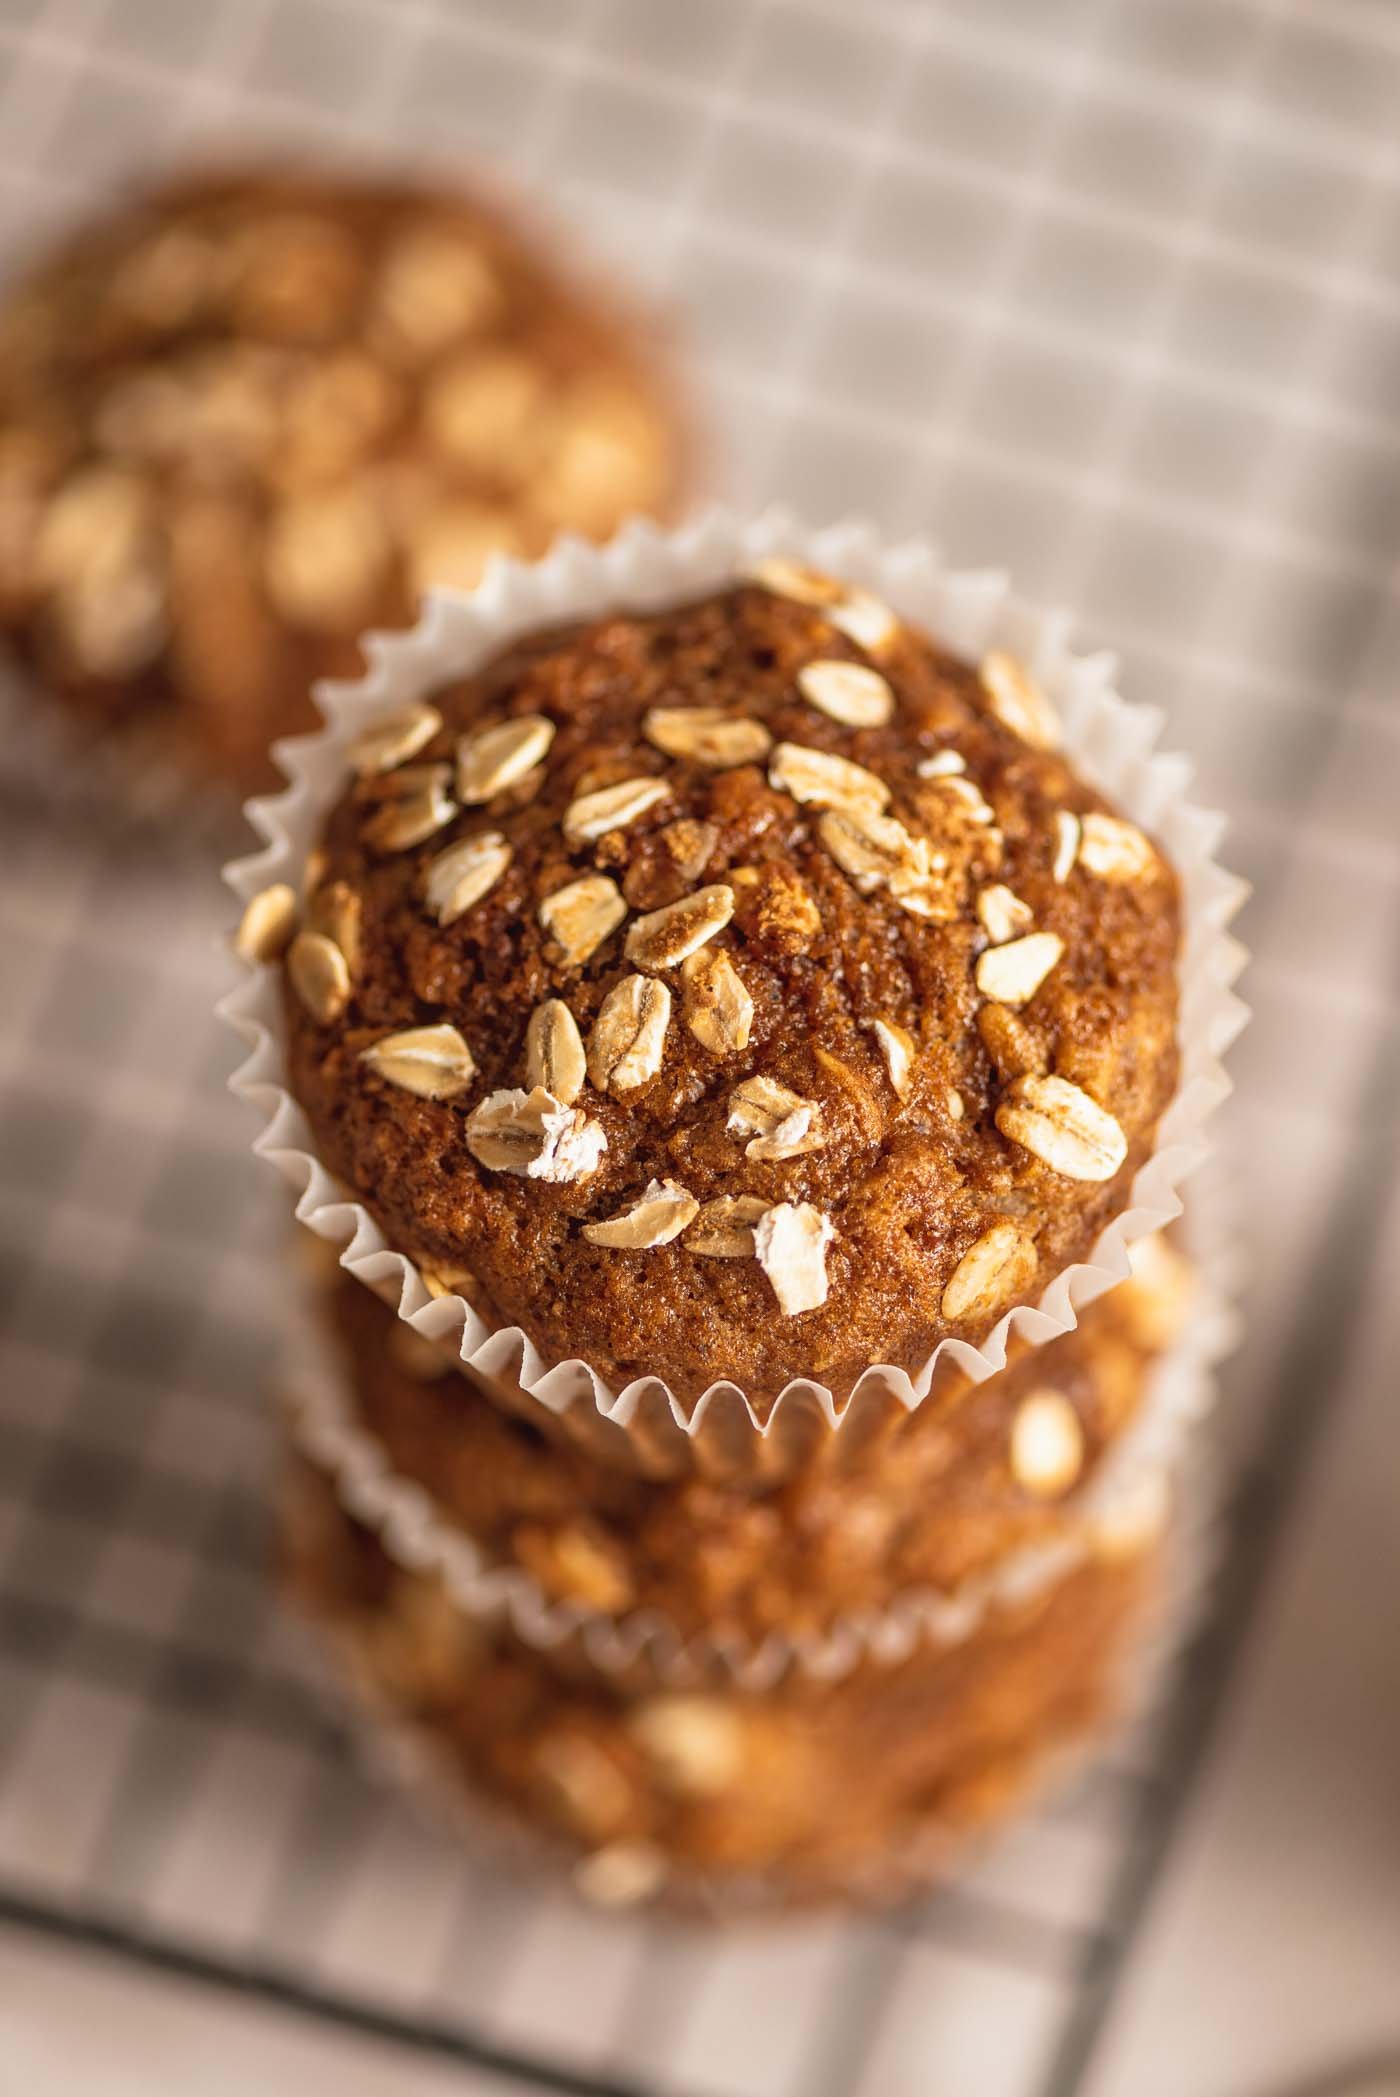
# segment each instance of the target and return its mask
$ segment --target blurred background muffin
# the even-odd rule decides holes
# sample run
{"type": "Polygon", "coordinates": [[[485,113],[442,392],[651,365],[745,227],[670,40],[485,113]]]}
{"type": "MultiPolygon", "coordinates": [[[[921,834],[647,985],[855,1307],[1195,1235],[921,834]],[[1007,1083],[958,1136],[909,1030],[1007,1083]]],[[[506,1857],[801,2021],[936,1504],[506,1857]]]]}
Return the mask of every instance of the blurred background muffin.
{"type": "Polygon", "coordinates": [[[672,514],[684,484],[684,428],[643,331],[493,203],[426,183],[254,167],[167,183],[119,205],[43,261],[0,308],[0,620],[12,648],[59,704],[91,728],[134,730],[139,745],[245,790],[270,784],[269,740],[312,725],[311,680],[358,667],[357,637],[371,627],[407,623],[427,586],[474,584],[491,552],[537,554],[563,529],[604,537],[629,513],[672,514]]]}
{"type": "MultiPolygon", "coordinates": [[[[202,2088],[213,2060],[245,2086],[555,2074],[721,2097],[790,2089],[916,2097],[935,2086],[1219,2097],[1318,2082],[1392,2034],[1400,1941],[1400,1650],[1381,1598],[1400,1582],[1393,1464],[1400,1238],[1400,716],[1395,707],[1400,189],[1392,180],[1400,48],[1387,8],[1196,0],[931,0],[842,9],[834,0],[456,0],[449,8],[378,0],[12,0],[0,10],[5,116],[0,222],[6,280],[48,239],[196,144],[454,158],[540,198],[678,314],[733,499],[936,535],[960,564],[1005,563],[1031,602],[1072,606],[1083,643],[1122,651],[1130,696],[1164,709],[1167,746],[1193,751],[1203,801],[1231,809],[1230,863],[1253,880],[1251,1003],[1229,1121],[1250,1255],[1247,1339],[1221,1413],[1235,1458],[1226,1602],[1163,1727],[898,1927],[673,1938],[639,1916],[600,1926],[418,1837],[400,1800],[349,1771],[340,1732],[294,1686],[263,1563],[268,1379],[286,1250],[278,1191],[249,1179],[246,1110],[217,1092],[230,1050],[203,1008],[224,978],[225,897],[67,824],[0,778],[6,1303],[0,1315],[0,1888],[6,1903],[1,2051],[48,2088],[202,2088]],[[413,2029],[397,2060],[330,2017],[349,2002],[413,2029]],[[286,2015],[288,1983],[323,2019],[286,2015]]],[[[17,725],[44,747],[48,719],[13,679],[17,725]]]]}

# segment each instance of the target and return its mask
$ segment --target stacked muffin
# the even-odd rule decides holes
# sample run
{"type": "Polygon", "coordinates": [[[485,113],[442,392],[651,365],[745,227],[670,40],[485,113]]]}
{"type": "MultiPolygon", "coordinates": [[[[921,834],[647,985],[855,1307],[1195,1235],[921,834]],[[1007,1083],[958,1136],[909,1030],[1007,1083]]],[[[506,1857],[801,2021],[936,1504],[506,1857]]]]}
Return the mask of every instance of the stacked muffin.
{"type": "Polygon", "coordinates": [[[391,1711],[429,1739],[475,1793],[574,1846],[581,1883],[603,1898],[739,1880],[780,1896],[892,1888],[926,1876],[1112,1706],[1159,1591],[1170,1491],[1162,1470],[1134,1459],[1187,1286],[1180,1258],[1156,1240],[1147,1266],[1051,1340],[1034,1307],[1112,1231],[1177,1085],[1179,885],[1161,850],[1074,771],[1040,686],[1004,652],[966,663],[868,593],[772,559],[698,600],[525,634],[471,674],[428,677],[348,746],[298,896],[283,883],[249,903],[242,950],[282,968],[286,1074],[316,1157],[441,1301],[405,1324],[348,1279],[321,1291],[338,1354],[336,1435],[322,1419],[287,1501],[293,1579],[391,1711]],[[376,1490],[346,1491],[345,1450],[376,1451],[376,1490]]]}
{"type": "Polygon", "coordinates": [[[357,637],[369,627],[407,624],[428,586],[471,587],[491,552],[539,553],[561,529],[605,536],[629,513],[667,514],[678,502],[685,446],[677,415],[644,336],[501,211],[450,189],[384,179],[253,169],[175,182],[128,203],[47,258],[0,306],[0,625],[18,658],[67,719],[180,778],[268,785],[271,738],[314,726],[310,682],[359,669],[357,637]]]}
{"type": "Polygon", "coordinates": [[[379,1521],[354,1516],[324,1468],[301,1458],[289,1472],[283,1506],[284,1556],[295,1594],[326,1627],[371,1702],[428,1741],[472,1792],[569,1846],[580,1888],[605,1902],[635,1899],[665,1887],[794,1899],[854,1891],[886,1896],[929,1879],[973,1830],[1005,1812],[1060,1751],[1106,1716],[1156,1597],[1166,1502],[1162,1473],[1144,1470],[1098,1501],[1091,1481],[1141,1403],[1146,1370],[1175,1319],[1185,1271],[1170,1254],[1170,1276],[1126,1283],[1072,1334],[967,1397],[977,1417],[889,1437],[879,1459],[850,1476],[822,1464],[766,1495],[698,1479],[659,1484],[561,1447],[489,1404],[464,1400],[451,1356],[411,1346],[417,1337],[356,1282],[329,1291],[351,1420],[381,1441],[397,1471],[429,1493],[456,1535],[475,1539],[487,1565],[514,1568],[553,1606],[544,1646],[456,1597],[440,1569],[452,1551],[386,1549],[379,1521]],[[692,1645],[684,1667],[668,1645],[639,1659],[557,1635],[559,1624],[600,1619],[672,1627],[692,1645]],[[824,1633],[854,1619],[868,1632],[846,1653],[824,1633]],[[773,1678],[783,1647],[805,1656],[773,1678]],[[879,1657],[882,1624],[895,1657],[879,1657]]]}

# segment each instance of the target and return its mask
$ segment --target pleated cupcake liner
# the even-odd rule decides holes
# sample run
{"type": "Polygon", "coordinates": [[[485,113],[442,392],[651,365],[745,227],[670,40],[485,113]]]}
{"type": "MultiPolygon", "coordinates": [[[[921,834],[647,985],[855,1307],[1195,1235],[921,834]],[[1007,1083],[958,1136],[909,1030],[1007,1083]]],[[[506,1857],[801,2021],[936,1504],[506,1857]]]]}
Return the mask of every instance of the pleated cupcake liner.
{"type": "MultiPolygon", "coordinates": [[[[417,1482],[396,1472],[381,1442],[358,1421],[348,1378],[316,1316],[303,1311],[293,1320],[278,1385],[291,1435],[301,1455],[328,1480],[345,1512],[372,1532],[389,1558],[404,1570],[439,1578],[456,1606],[475,1621],[505,1624],[522,1643],[541,1653],[572,1654],[619,1682],[678,1688],[718,1682],[761,1693],[793,1671],[812,1680],[835,1683],[866,1662],[897,1667],[924,1644],[961,1645],[999,1608],[1032,1600],[1092,1556],[1106,1530],[1132,1517],[1180,1477],[1193,1431],[1213,1408],[1216,1365],[1233,1343],[1235,1320],[1229,1301],[1213,1284],[1203,1281],[1185,1333],[1152,1367],[1140,1413],[1111,1446],[1087,1485],[1063,1503],[1064,1534],[1013,1549],[991,1567],[948,1589],[910,1588],[883,1606],[840,1610],[825,1627],[752,1636],[732,1629],[690,1633],[654,1606],[615,1612],[550,1597],[526,1568],[494,1557],[417,1482]]],[[[1212,1238],[1207,1215],[1192,1234],[1198,1241],[1212,1238]]],[[[1218,1224],[1213,1234],[1224,1266],[1227,1256],[1218,1224]]]]}
{"type": "Polygon", "coordinates": [[[781,1869],[704,1869],[668,1854],[659,1843],[622,1841],[584,1850],[472,1783],[439,1725],[403,1709],[367,1666],[352,1630],[319,1606],[300,1602],[308,1670],[349,1717],[354,1749],[368,1778],[397,1792],[420,1824],[460,1845],[466,1858],[488,1868],[529,1873],[541,1890],[563,1887],[589,1906],[616,1909],[655,1905],[724,1922],[836,1903],[879,1907],[908,1901],[947,1880],[995,1843],[999,1831],[1050,1799],[1083,1773],[1118,1740],[1153,1718],[1206,1607],[1221,1549],[1218,1482],[1210,1456],[1196,1445],[1190,1478],[1161,1546],[1157,1581],[1133,1637],[1109,1672],[1107,1713],[1099,1725],[1046,1743],[1006,1816],[982,1827],[960,1830],[933,1822],[923,1835],[904,1827],[897,1845],[879,1846],[817,1882],[781,1869]]]}
{"type": "Polygon", "coordinates": [[[1037,613],[1016,601],[1002,575],[951,571],[923,541],[884,547],[872,527],[857,522],[812,532],[776,510],[750,522],[717,510],[674,532],[636,521],[602,548],[566,536],[537,564],[497,559],[472,594],[435,593],[412,631],[369,637],[364,677],[318,687],[324,730],[276,746],[290,784],[282,794],[248,804],[248,817],[267,843],[226,871],[241,900],[278,881],[300,892],[307,855],[345,781],[347,745],[383,716],[478,666],[522,635],[613,609],[650,611],[724,585],[757,560],[782,554],[868,588],[954,650],[973,657],[1004,647],[1028,664],[1063,718],[1065,754],[1087,778],[1160,838],[1181,879],[1185,909],[1179,1024],[1181,1083],[1122,1207],[1083,1259],[1060,1272],[1034,1304],[1007,1311],[979,1345],[946,1338],[916,1370],[872,1362],[843,1404],[819,1378],[796,1376],[770,1401],[722,1378],[687,1405],[660,1375],[640,1375],[619,1386],[582,1358],[547,1363],[519,1326],[492,1330],[462,1295],[432,1293],[422,1271],[322,1164],[308,1121],[288,1090],[279,970],[266,964],[249,972],[219,1007],[250,1050],[231,1083],[264,1122],[254,1147],[298,1190],[297,1217],[340,1249],[341,1262],[428,1340],[456,1339],[463,1368],[495,1401],[571,1438],[601,1459],[664,1475],[773,1479],[800,1469],[836,1429],[855,1438],[896,1406],[912,1410],[927,1397],[941,1360],[979,1382],[1005,1367],[1010,1340],[1038,1345],[1073,1328],[1078,1311],[1128,1275],[1130,1246],[1181,1215],[1180,1186],[1207,1154],[1206,1122],[1230,1088],[1220,1060],[1247,1017],[1232,988],[1246,957],[1226,928],[1247,891],[1214,858],[1224,823],[1188,800],[1189,764],[1156,748],[1162,717],[1117,695],[1111,657],[1073,653],[1066,616],[1037,613]]]}

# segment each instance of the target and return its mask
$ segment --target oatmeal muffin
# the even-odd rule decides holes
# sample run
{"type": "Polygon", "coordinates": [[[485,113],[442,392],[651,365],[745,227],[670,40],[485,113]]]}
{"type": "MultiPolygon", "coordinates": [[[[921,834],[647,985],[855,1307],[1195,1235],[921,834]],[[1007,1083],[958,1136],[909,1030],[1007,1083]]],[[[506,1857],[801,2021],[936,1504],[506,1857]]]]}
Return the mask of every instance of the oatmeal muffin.
{"type": "Polygon", "coordinates": [[[46,261],[0,305],[0,618],[14,651],[72,714],[91,727],[120,728],[191,769],[248,787],[270,784],[269,739],[315,725],[307,688],[318,675],[355,673],[361,632],[408,622],[428,584],[472,585],[490,552],[538,553],[564,528],[605,537],[632,511],[668,515],[680,500],[684,446],[671,398],[642,336],[494,207],[445,189],[381,179],[269,170],[175,182],[122,205],[46,261]]]}
{"type": "Polygon", "coordinates": [[[318,1473],[299,1465],[284,1506],[285,1561],[294,1595],[326,1628],[377,1707],[414,1731],[463,1782],[466,1796],[549,1838],[574,1858],[578,1888],[598,1901],[623,1903],[707,1877],[718,1884],[757,1877],[747,1890],[769,1900],[903,1893],[949,1868],[972,1833],[1006,1816],[1066,1748],[1094,1731],[1121,1700],[1124,1665],[1140,1646],[1159,1582],[1161,1537],[1154,1528],[1105,1534],[1099,1554],[1034,1600],[995,1614],[961,1645],[924,1647],[895,1667],[868,1663],[832,1684],[790,1675],[765,1692],[637,1690],[464,1619],[435,1581],[395,1566],[368,1532],[342,1510],[318,1473]]]}
{"type": "Polygon", "coordinates": [[[354,1425],[376,1438],[396,1475],[424,1489],[450,1524],[473,1539],[488,1562],[522,1569],[550,1600],[615,1617],[637,1611],[660,1611],[686,1637],[703,1634],[758,1643],[773,1630],[788,1636],[823,1631],[846,1612],[884,1608],[915,1590],[953,1591],[1028,1546],[1087,1546],[1099,1503],[1086,1495],[1105,1457],[1137,1416],[1156,1356],[1173,1336],[1191,1296],[1185,1260],[1154,1238],[1139,1246],[1140,1273],[1085,1310],[1077,1329],[1036,1349],[1022,1349],[1014,1366],[976,1387],[960,1375],[927,1406],[892,1418],[888,1431],[849,1454],[829,1439],[825,1460],[773,1491],[693,1478],[654,1482],[545,1435],[491,1403],[457,1370],[456,1350],[427,1342],[343,1271],[322,1292],[319,1305],[354,1425]]]}
{"type": "MultiPolygon", "coordinates": [[[[871,1363],[919,1369],[942,1339],[982,1340],[1006,1308],[1033,1300],[1118,1215],[1175,1086],[1179,884],[1155,843],[1111,809],[1058,752],[1050,705],[1022,667],[1001,654],[971,666],[860,593],[775,561],[737,586],[654,615],[613,615],[531,638],[364,734],[313,857],[310,890],[284,960],[289,1079],[325,1163],[371,1210],[390,1242],[500,1325],[520,1326],[548,1363],[580,1356],[614,1386],[654,1373],[685,1402],[730,1378],[761,1408],[793,1378],[816,1378],[843,1399],[871,1363]]],[[[294,930],[295,898],[282,889],[253,900],[240,937],[246,954],[273,956],[294,930]]]]}

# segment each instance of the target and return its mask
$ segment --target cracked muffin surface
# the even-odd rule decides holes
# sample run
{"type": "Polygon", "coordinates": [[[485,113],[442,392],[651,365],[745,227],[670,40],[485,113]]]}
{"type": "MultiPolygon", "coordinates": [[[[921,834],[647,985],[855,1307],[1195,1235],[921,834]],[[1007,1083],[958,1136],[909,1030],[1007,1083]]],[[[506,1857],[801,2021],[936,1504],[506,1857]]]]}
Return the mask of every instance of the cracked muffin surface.
{"type": "Polygon", "coordinates": [[[251,905],[246,950],[285,958],[290,1077],[326,1163],[364,1201],[392,1242],[497,1324],[520,1325],[548,1362],[581,1355],[614,1384],[654,1372],[686,1401],[728,1377],[761,1402],[806,1375],[845,1395],[872,1362],[918,1369],[944,1337],[981,1340],[1008,1306],[1034,1300],[1120,1210],[1175,1086],[1179,891],[1167,860],[1060,755],[1054,712],[1023,667],[1000,653],[968,665],[862,592],[779,561],[695,603],[534,635],[363,736],[314,856],[307,896],[251,905]]]}

